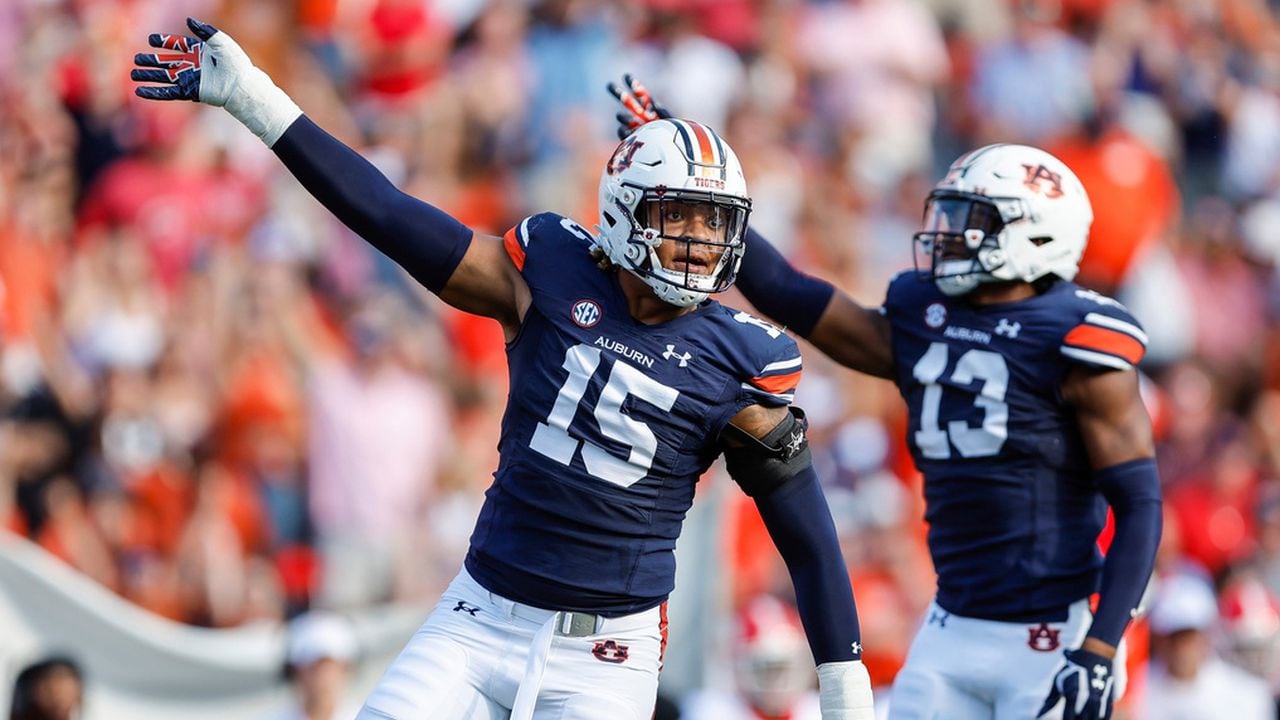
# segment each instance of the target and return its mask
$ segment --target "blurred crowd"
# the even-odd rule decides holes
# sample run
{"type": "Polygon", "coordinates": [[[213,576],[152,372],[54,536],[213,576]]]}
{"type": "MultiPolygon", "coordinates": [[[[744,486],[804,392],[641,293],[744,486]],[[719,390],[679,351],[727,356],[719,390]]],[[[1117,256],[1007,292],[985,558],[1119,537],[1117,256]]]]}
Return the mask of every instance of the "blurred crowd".
{"type": "MultiPolygon", "coordinates": [[[[136,100],[127,72],[149,31],[180,32],[188,14],[225,28],[320,125],[363,153],[400,186],[483,232],[500,234],[531,212],[551,209],[593,226],[598,172],[616,140],[607,82],[631,71],[676,113],[716,126],[739,151],[755,203],[751,221],[796,263],[876,305],[891,275],[912,265],[911,237],[929,187],[955,155],[992,140],[1038,143],[1074,167],[1090,194],[1096,215],[1079,282],[1123,299],[1151,335],[1144,390],[1157,429],[1167,517],[1157,574],[1173,587],[1210,588],[1212,613],[1130,632],[1134,695],[1140,697],[1150,644],[1151,680],[1195,682],[1176,658],[1188,631],[1206,634],[1194,657],[1220,656],[1280,693],[1280,67],[1280,2],[1269,0],[454,0],[11,0],[0,4],[0,526],[25,536],[131,601],[174,620],[217,627],[288,618],[311,606],[339,609],[432,598],[456,571],[491,471],[506,388],[502,335],[494,322],[457,313],[438,302],[313,202],[254,137],[220,111],[136,100]]],[[[903,446],[904,407],[892,386],[836,368],[806,347],[806,376],[796,400],[810,416],[816,460],[844,541],[873,679],[890,683],[934,586],[923,538],[919,481],[903,446]]],[[[747,500],[726,492],[722,556],[733,610],[790,591],[786,576],[747,500]]]]}

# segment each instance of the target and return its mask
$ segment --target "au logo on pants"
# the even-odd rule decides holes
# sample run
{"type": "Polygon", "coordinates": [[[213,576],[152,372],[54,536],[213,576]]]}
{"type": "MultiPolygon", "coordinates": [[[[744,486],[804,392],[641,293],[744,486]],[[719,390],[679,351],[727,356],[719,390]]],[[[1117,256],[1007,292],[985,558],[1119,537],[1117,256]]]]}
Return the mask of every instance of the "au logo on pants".
{"type": "Polygon", "coordinates": [[[607,640],[602,642],[597,642],[592,650],[592,654],[598,659],[602,661],[617,664],[625,662],[628,658],[628,646],[624,645],[620,645],[613,640],[607,640]]]}
{"type": "Polygon", "coordinates": [[[1060,647],[1059,637],[1061,633],[1060,629],[1051,628],[1048,623],[1043,622],[1036,626],[1027,628],[1029,633],[1028,646],[1033,650],[1045,652],[1054,651],[1060,647]]]}

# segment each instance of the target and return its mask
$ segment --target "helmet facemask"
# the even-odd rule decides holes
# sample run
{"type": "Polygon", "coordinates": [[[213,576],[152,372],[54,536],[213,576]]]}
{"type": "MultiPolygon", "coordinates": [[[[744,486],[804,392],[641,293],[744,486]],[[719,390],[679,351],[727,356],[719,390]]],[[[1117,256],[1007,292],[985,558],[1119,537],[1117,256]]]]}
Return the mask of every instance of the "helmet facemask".
{"type": "Polygon", "coordinates": [[[662,300],[678,306],[696,305],[710,295],[724,292],[735,282],[745,247],[744,238],[751,206],[748,199],[713,192],[632,187],[627,186],[638,198],[633,211],[619,204],[622,214],[631,225],[622,266],[648,283],[662,300]]]}
{"type": "Polygon", "coordinates": [[[928,257],[928,275],[942,292],[950,296],[963,295],[985,282],[994,282],[1006,279],[1000,271],[1008,261],[1001,241],[1006,224],[1021,217],[1016,198],[1004,201],[975,193],[951,190],[935,190],[930,194],[925,207],[923,230],[914,235],[916,271],[921,272],[922,261],[928,257]]]}

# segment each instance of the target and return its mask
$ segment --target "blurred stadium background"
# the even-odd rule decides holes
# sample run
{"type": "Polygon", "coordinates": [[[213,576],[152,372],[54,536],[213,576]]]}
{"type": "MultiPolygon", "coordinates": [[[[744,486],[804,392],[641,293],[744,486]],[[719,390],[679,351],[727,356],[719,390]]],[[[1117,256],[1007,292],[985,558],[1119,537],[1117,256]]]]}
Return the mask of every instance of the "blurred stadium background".
{"type": "MultiPolygon", "coordinates": [[[[358,698],[457,570],[491,469],[506,386],[498,326],[445,308],[316,205],[250,134],[221,112],[184,105],[145,106],[132,95],[127,70],[149,31],[179,32],[188,14],[227,29],[315,120],[370,158],[402,187],[484,231],[500,234],[530,212],[552,209],[593,226],[599,168],[616,141],[607,82],[633,71],[676,113],[716,126],[740,152],[755,203],[752,221],[796,263],[876,305],[890,276],[911,264],[910,238],[930,184],[962,150],[996,140],[1037,143],[1063,158],[1084,180],[1097,214],[1080,282],[1123,299],[1146,326],[1152,342],[1144,367],[1166,493],[1166,523],[1157,576],[1188,575],[1213,583],[1220,611],[1182,628],[1206,632],[1220,654],[1277,687],[1280,575],[1280,2],[1272,0],[172,0],[6,0],[0,4],[0,529],[0,706],[19,667],[54,650],[72,655],[86,666],[85,718],[263,717],[285,704],[282,622],[310,606],[339,609],[356,620],[364,653],[351,693],[358,698]]],[[[917,478],[902,442],[903,408],[893,387],[834,367],[806,346],[806,377],[796,401],[810,413],[815,456],[843,537],[874,682],[889,685],[932,590],[917,478]]],[[[788,598],[790,582],[748,502],[718,471],[704,480],[683,540],[663,694],[678,702],[697,690],[732,686],[735,613],[763,593],[788,598]]],[[[1149,629],[1144,621],[1130,631],[1132,683],[1125,716],[1141,718],[1149,629]]]]}

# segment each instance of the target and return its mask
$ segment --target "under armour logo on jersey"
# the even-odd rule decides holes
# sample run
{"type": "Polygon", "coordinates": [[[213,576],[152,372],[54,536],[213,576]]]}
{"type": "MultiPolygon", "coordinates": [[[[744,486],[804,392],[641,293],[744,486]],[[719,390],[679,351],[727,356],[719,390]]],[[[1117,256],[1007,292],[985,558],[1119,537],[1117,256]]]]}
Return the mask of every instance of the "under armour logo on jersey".
{"type": "Polygon", "coordinates": [[[995,334],[1007,337],[1011,339],[1016,339],[1020,331],[1021,327],[1020,322],[1010,322],[1005,318],[1001,318],[994,330],[995,334]]]}
{"type": "Polygon", "coordinates": [[[861,654],[863,651],[863,647],[860,642],[855,641],[851,645],[851,649],[854,654],[861,654]]]}
{"type": "Polygon", "coordinates": [[[1101,690],[1105,689],[1106,685],[1106,677],[1108,673],[1108,669],[1103,665],[1095,665],[1093,668],[1093,673],[1094,677],[1091,681],[1091,685],[1094,689],[1101,690]]]}
{"type": "Polygon", "coordinates": [[[689,353],[676,353],[674,344],[667,344],[666,349],[663,354],[664,358],[669,360],[674,359],[679,359],[679,364],[678,366],[682,368],[687,366],[689,361],[693,356],[689,353]]]}
{"type": "Polygon", "coordinates": [[[453,610],[455,612],[465,612],[474,617],[480,609],[479,607],[472,606],[465,602],[466,601],[459,600],[453,610]]]}

